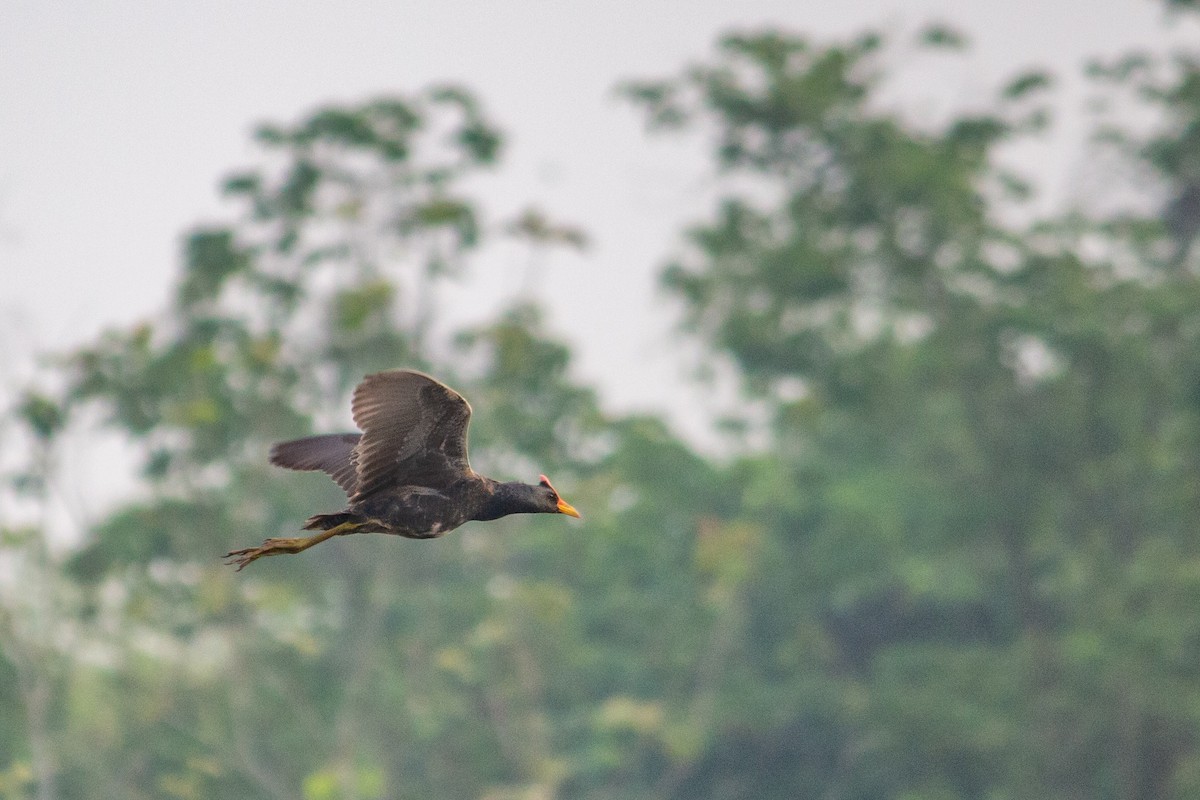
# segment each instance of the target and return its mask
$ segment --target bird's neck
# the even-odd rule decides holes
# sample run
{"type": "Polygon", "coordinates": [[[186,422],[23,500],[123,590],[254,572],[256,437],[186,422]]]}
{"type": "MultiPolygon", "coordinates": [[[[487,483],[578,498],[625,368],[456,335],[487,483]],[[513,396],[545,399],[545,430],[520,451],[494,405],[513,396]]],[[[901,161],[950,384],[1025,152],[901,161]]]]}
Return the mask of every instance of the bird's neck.
{"type": "Polygon", "coordinates": [[[540,510],[535,499],[536,487],[519,482],[493,482],[493,490],[480,511],[473,519],[486,521],[517,513],[533,513],[540,510]]]}

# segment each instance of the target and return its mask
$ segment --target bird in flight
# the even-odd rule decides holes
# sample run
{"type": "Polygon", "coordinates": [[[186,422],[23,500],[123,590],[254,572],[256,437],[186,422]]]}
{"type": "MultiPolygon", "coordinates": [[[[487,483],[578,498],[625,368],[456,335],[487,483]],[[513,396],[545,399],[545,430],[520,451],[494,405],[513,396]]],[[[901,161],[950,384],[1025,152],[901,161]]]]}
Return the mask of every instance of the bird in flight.
{"type": "Polygon", "coordinates": [[[467,434],[472,408],[458,392],[420,371],[398,369],[368,375],[354,390],[351,407],[353,419],[362,432],[320,435],[275,444],[268,458],[273,465],[295,470],[325,472],[348,494],[348,506],[342,511],[309,517],[303,528],[319,532],[307,537],[266,539],[260,546],[227,552],[225,562],[240,570],[260,557],[301,552],[332,537],[354,533],[378,532],[419,539],[436,538],[471,520],[487,521],[516,513],[560,513],[579,518],[580,514],[562,498],[543,474],[536,485],[514,482],[500,482],[473,472],[467,458],[467,434]]]}

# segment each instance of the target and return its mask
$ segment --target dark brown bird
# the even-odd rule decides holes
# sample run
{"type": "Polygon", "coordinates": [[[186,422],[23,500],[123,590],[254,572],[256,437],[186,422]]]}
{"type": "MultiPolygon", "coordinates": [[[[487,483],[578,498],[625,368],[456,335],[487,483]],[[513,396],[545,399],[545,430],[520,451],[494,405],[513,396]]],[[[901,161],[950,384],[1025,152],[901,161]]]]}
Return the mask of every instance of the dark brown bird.
{"type": "Polygon", "coordinates": [[[231,551],[226,562],[240,569],[260,557],[299,552],[335,536],[353,533],[378,532],[420,539],[439,537],[470,520],[493,520],[513,513],[561,513],[579,518],[579,513],[561,497],[543,474],[537,486],[516,482],[503,483],[473,472],[467,458],[467,434],[472,408],[460,394],[426,374],[410,370],[391,370],[367,376],[353,391],[352,416],[362,433],[320,435],[276,444],[269,454],[271,464],[295,470],[319,470],[328,474],[349,496],[348,508],[336,513],[315,515],[307,520],[303,529],[321,531],[310,537],[267,539],[261,546],[231,551]]]}

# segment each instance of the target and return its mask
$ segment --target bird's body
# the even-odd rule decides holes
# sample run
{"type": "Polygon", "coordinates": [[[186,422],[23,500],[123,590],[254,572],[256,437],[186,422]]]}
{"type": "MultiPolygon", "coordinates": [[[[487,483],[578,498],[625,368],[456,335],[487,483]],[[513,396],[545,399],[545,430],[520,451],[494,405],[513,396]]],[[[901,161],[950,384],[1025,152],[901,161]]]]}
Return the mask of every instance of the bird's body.
{"type": "Polygon", "coordinates": [[[418,539],[436,538],[471,520],[487,521],[515,513],[563,513],[578,517],[576,510],[560,498],[544,475],[538,485],[500,482],[473,472],[468,462],[466,437],[472,409],[461,395],[426,374],[410,370],[393,370],[367,376],[354,391],[351,414],[363,433],[327,434],[276,444],[269,455],[271,463],[288,469],[325,471],[348,494],[348,506],[340,512],[311,516],[303,528],[320,532],[307,538],[268,539],[262,546],[229,552],[228,559],[240,569],[261,556],[298,552],[339,534],[378,532],[418,539]]]}
{"type": "Polygon", "coordinates": [[[315,515],[303,527],[308,530],[325,530],[350,521],[356,526],[354,532],[378,532],[419,539],[436,538],[469,521],[489,521],[513,513],[534,513],[558,510],[539,507],[536,502],[521,504],[517,487],[525,487],[525,484],[504,484],[483,476],[475,475],[458,481],[440,491],[424,486],[397,486],[389,491],[372,494],[339,513],[315,515]]]}

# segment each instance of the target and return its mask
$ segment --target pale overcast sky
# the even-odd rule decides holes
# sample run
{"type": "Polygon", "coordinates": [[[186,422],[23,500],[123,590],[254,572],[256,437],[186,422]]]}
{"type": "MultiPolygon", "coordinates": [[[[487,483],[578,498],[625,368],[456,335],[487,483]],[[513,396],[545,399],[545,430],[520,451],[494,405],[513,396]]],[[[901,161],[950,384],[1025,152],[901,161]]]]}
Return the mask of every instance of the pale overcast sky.
{"type": "MultiPolygon", "coordinates": [[[[820,38],[859,32],[868,26],[907,36],[932,19],[949,22],[967,33],[974,47],[954,70],[911,73],[905,86],[916,114],[936,115],[948,103],[985,103],[994,88],[1017,69],[1042,64],[1066,78],[1060,89],[1069,109],[1082,106],[1078,68],[1088,55],[1119,53],[1132,46],[1161,47],[1167,36],[1161,3],[1144,0],[1023,0],[1012,2],[853,0],[794,2],[696,0],[577,2],[541,0],[334,3],[230,0],[189,3],[107,0],[5,0],[0,11],[0,215],[0,379],[8,383],[27,375],[31,352],[81,344],[105,326],[129,323],[163,308],[176,271],[179,234],[196,223],[224,218],[215,189],[221,176],[254,160],[249,134],[260,121],[293,121],[319,103],[358,100],[452,79],[474,89],[509,137],[504,167],[481,187],[485,211],[493,221],[533,203],[557,218],[585,225],[594,245],[584,257],[560,257],[550,264],[542,297],[553,308],[552,327],[578,347],[577,375],[598,385],[611,408],[665,408],[683,371],[654,287],[658,268],[672,251],[683,222],[699,218],[707,209],[702,148],[648,140],[633,109],[614,98],[612,87],[624,78],[667,76],[710,54],[720,32],[775,24],[820,38]]],[[[1069,192],[1071,170],[1078,167],[1080,117],[1067,115],[1061,138],[1022,155],[1058,200],[1069,192]]],[[[511,251],[475,260],[476,288],[461,294],[460,303],[488,311],[498,279],[520,273],[511,251]]]]}

